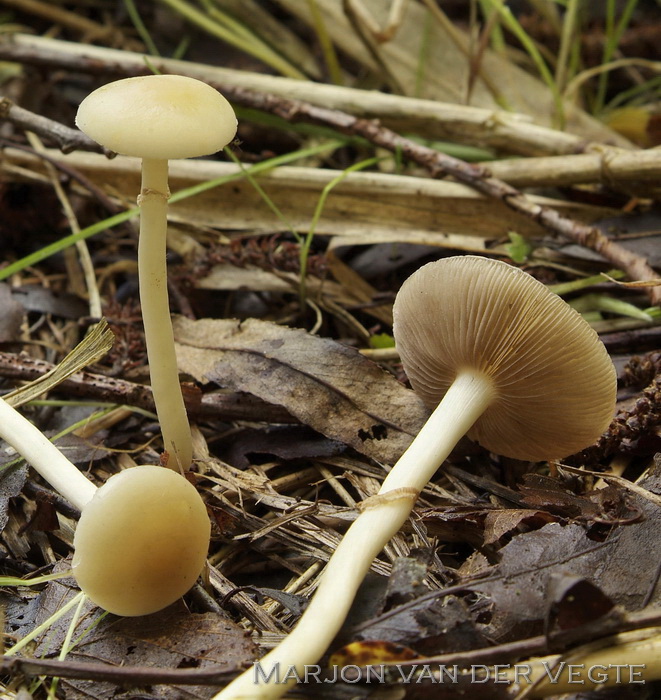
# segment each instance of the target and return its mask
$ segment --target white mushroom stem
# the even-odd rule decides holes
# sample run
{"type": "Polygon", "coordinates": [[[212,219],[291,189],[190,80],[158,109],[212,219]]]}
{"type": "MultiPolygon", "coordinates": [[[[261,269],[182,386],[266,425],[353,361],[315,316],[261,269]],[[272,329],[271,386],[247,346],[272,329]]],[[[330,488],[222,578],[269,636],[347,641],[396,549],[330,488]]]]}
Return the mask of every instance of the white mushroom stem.
{"type": "Polygon", "coordinates": [[[57,491],[66,499],[81,511],[96,493],[97,487],[92,483],[28,420],[5,401],[0,398],[0,436],[8,443],[57,491]]]}
{"type": "Polygon", "coordinates": [[[422,490],[462,436],[469,430],[490,404],[496,394],[492,381],[482,373],[465,370],[459,374],[442,400],[411,444],[389,473],[377,495],[366,502],[365,508],[347,531],[327,565],[315,595],[295,628],[282,643],[259,661],[259,668],[249,669],[216,695],[214,700],[264,700],[280,697],[290,684],[276,682],[294,667],[303,678],[306,665],[315,664],[325,652],[344,622],[355,595],[373,560],[404,523],[410,514],[418,493],[422,490]]]}
{"type": "Polygon", "coordinates": [[[138,256],[140,297],[153,396],[166,450],[169,454],[168,467],[182,471],[188,470],[192,459],[192,442],[190,429],[179,380],[167,288],[166,250],[168,183],[168,161],[159,159],[143,159],[142,172],[142,188],[138,201],[141,211],[138,256]]]}

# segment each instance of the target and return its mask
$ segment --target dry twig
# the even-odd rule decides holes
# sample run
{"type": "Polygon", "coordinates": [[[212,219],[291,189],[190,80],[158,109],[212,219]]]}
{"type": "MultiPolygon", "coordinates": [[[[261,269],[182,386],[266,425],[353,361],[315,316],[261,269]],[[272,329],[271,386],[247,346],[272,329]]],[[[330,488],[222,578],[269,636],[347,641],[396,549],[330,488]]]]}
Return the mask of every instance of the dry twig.
{"type": "Polygon", "coordinates": [[[81,150],[102,153],[109,157],[114,157],[114,153],[104,148],[77,129],[70,128],[60,123],[32,112],[16,105],[10,98],[0,98],[0,118],[8,121],[20,129],[32,131],[41,137],[55,143],[63,153],[69,153],[75,150],[81,150]]]}
{"type": "MultiPolygon", "coordinates": [[[[194,416],[227,420],[248,420],[281,423],[290,423],[297,422],[288,412],[280,407],[247,395],[227,393],[211,393],[201,396],[196,392],[187,392],[187,409],[194,416]]],[[[82,370],[60,384],[60,388],[69,395],[101,401],[135,406],[153,412],[154,407],[151,389],[147,386],[117,378],[82,370]]],[[[0,352],[0,376],[21,380],[33,380],[51,370],[55,365],[23,355],[0,352]]]]}

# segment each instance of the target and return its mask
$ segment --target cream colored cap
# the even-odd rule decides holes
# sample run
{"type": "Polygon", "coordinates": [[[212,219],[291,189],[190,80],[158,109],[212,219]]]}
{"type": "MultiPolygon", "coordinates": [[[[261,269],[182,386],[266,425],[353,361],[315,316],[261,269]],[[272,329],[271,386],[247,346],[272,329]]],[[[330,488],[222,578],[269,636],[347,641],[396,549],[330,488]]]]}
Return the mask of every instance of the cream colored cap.
{"type": "Polygon", "coordinates": [[[495,453],[523,460],[538,461],[560,458],[578,451],[594,443],[608,426],[613,416],[616,396],[616,373],[607,351],[595,332],[582,317],[561,299],[528,274],[506,263],[476,256],[459,256],[442,259],[419,268],[402,286],[394,304],[394,336],[404,367],[414,389],[430,409],[438,404],[460,370],[468,368],[479,370],[493,380],[497,397],[468,433],[469,437],[495,453]]]}
{"type": "Polygon", "coordinates": [[[207,84],[192,78],[175,75],[152,75],[125,79],[104,85],[91,93],[80,103],[75,123],[83,132],[103,146],[120,154],[143,158],[166,159],[186,158],[212,154],[220,150],[234,138],[237,126],[236,117],[231,106],[219,92],[207,84]]]}
{"type": "Polygon", "coordinates": [[[73,574],[82,591],[95,603],[107,611],[124,616],[135,616],[153,613],[173,603],[191,588],[203,569],[209,545],[210,524],[205,505],[194,487],[180,474],[167,468],[149,464],[128,469],[109,478],[84,508],[74,536],[73,574]]]}

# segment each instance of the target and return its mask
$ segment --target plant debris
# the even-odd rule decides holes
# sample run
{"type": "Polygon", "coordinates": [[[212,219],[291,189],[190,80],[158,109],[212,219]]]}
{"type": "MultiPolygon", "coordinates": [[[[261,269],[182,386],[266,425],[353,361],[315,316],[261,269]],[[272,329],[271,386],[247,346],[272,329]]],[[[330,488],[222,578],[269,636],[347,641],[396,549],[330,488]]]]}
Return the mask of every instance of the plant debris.
{"type": "Polygon", "coordinates": [[[577,684],[581,697],[657,697],[661,665],[644,655],[661,647],[661,407],[659,224],[658,4],[652,0],[617,3],[470,3],[417,0],[213,1],[180,15],[181,3],[51,3],[10,0],[3,17],[0,164],[0,376],[2,394],[44,432],[96,485],[137,464],[167,463],[151,391],[136,280],[138,167],[127,158],[114,157],[74,128],[75,109],[87,94],[109,80],[158,72],[191,75],[222,91],[239,114],[238,138],[223,155],[170,164],[168,280],[183,395],[193,432],[194,469],[187,475],[205,502],[213,526],[207,567],[193,590],[171,608],[143,618],[116,618],[85,602],[76,622],[73,608],[42,631],[39,627],[78,593],[69,574],[78,511],[43,483],[10,447],[0,443],[0,600],[4,629],[2,698],[209,698],[284,639],[303,612],[337,544],[430,413],[408,385],[392,335],[392,302],[405,279],[427,261],[467,252],[513,262],[576,306],[599,333],[618,371],[618,405],[610,427],[595,444],[556,463],[530,463],[499,457],[464,439],[420,495],[412,516],[373,563],[343,628],[296,698],[505,698],[554,696],[561,682],[531,685],[511,675],[518,666],[561,674],[564,664],[606,657],[627,665],[646,659],[646,684],[577,684]],[[37,635],[15,654],[11,646],[37,635]],[[384,674],[367,683],[367,669],[384,674]]]}

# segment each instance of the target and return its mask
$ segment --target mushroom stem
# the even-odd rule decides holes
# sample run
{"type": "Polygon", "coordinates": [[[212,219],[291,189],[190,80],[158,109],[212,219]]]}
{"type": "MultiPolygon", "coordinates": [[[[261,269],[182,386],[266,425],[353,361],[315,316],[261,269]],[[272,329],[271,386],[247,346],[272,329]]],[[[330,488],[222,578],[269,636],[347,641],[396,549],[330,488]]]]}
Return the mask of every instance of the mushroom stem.
{"type": "Polygon", "coordinates": [[[460,372],[446,394],[409,447],[391,470],[377,495],[366,502],[363,510],[345,534],[327,565],[315,595],[295,628],[281,644],[259,661],[259,673],[253,668],[245,672],[215,696],[214,700],[242,699],[265,700],[280,697],[290,684],[277,681],[295,667],[299,677],[305,676],[305,666],[316,663],[324,653],[343,624],[356,593],[373,560],[408,518],[418,495],[459,440],[469,430],[490,404],[495,395],[493,382],[481,372],[466,370],[460,372]]]}
{"type": "Polygon", "coordinates": [[[34,467],[39,474],[60,494],[81,511],[91,500],[97,491],[97,487],[86,478],[73,463],[68,460],[44,435],[21,414],[5,401],[0,398],[0,436],[34,467]]]}
{"type": "Polygon", "coordinates": [[[189,468],[192,458],[192,444],[190,428],[179,381],[167,287],[166,249],[168,184],[168,160],[144,158],[142,168],[142,187],[138,202],[141,208],[138,256],[140,296],[152,390],[166,450],[169,454],[168,466],[183,472],[189,468]]]}

